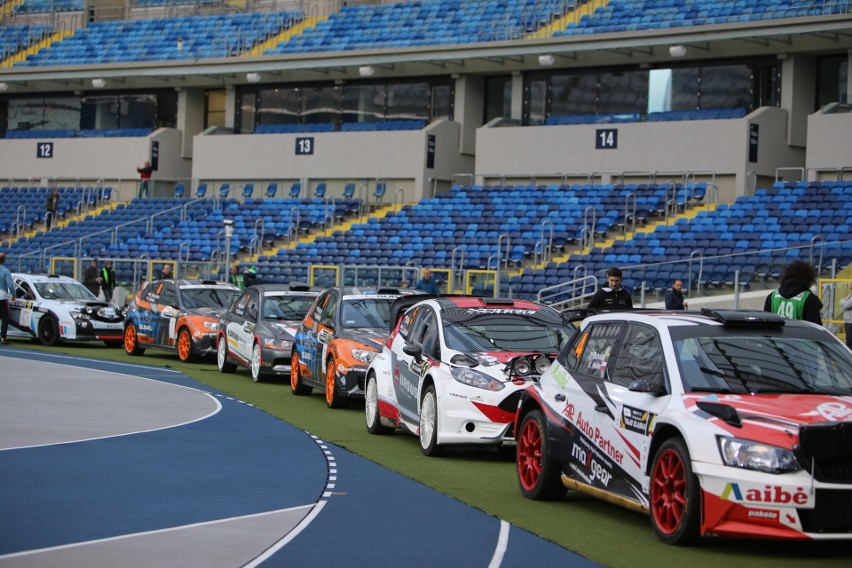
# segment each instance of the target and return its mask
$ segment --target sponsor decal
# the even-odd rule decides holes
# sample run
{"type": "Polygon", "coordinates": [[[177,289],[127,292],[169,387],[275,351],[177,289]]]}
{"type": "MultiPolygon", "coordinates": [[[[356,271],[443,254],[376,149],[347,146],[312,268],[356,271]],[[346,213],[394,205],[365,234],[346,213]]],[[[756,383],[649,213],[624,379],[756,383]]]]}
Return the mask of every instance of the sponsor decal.
{"type": "Polygon", "coordinates": [[[495,357],[490,355],[478,354],[472,353],[468,355],[470,355],[475,359],[481,364],[485,366],[493,366],[499,364],[499,360],[495,357]]]}
{"type": "Polygon", "coordinates": [[[476,314],[508,314],[528,316],[532,316],[536,314],[536,310],[529,309],[509,308],[471,308],[468,312],[476,314]]]}
{"type": "Polygon", "coordinates": [[[140,324],[138,327],[138,331],[146,335],[150,335],[153,334],[153,326],[149,324],[140,324]]]}
{"type": "Polygon", "coordinates": [[[409,363],[409,370],[416,375],[423,377],[427,372],[430,367],[430,363],[426,360],[422,360],[419,364],[414,358],[409,363]]]}
{"type": "Polygon", "coordinates": [[[251,322],[248,321],[244,322],[244,323],[242,328],[245,333],[252,334],[255,326],[255,324],[251,322]]]}
{"type": "Polygon", "coordinates": [[[620,427],[624,429],[644,435],[648,435],[650,430],[650,426],[655,416],[647,411],[627,406],[624,405],[620,419],[620,427]]]}
{"type": "Polygon", "coordinates": [[[748,512],[748,518],[772,520],[777,521],[779,518],[779,511],[775,510],[755,509],[750,509],[748,512]]]}
{"type": "Polygon", "coordinates": [[[843,403],[838,401],[839,402],[827,402],[819,405],[816,410],[819,415],[826,420],[833,422],[837,422],[846,421],[852,419],[852,409],[843,403]]]}
{"type": "Polygon", "coordinates": [[[238,334],[230,328],[228,328],[226,333],[228,338],[238,342],[239,338],[238,334]]]}
{"type": "Polygon", "coordinates": [[[583,447],[575,442],[572,447],[572,456],[578,463],[583,464],[589,474],[582,476],[592,482],[599,481],[602,486],[607,487],[612,477],[612,473],[603,465],[593,458],[593,454],[591,450],[583,447]]]}
{"type": "Polygon", "coordinates": [[[607,456],[620,465],[623,463],[624,455],[620,450],[613,445],[612,441],[602,435],[600,429],[591,425],[583,416],[581,412],[578,416],[576,424],[579,429],[607,456]]]}
{"type": "Polygon", "coordinates": [[[777,485],[765,485],[761,487],[753,487],[743,486],[738,483],[727,483],[721,494],[721,499],[747,504],[760,503],[767,504],[808,506],[811,501],[811,497],[802,486],[791,489],[777,485]]]}
{"type": "Polygon", "coordinates": [[[147,310],[142,313],[142,321],[149,323],[152,321],[153,315],[151,311],[147,310]]]}
{"type": "Polygon", "coordinates": [[[551,376],[556,383],[562,388],[566,388],[571,378],[568,372],[560,365],[555,365],[552,371],[551,376]]]}
{"type": "Polygon", "coordinates": [[[589,352],[587,368],[591,371],[601,374],[606,370],[610,353],[611,347],[609,347],[604,351],[600,352],[594,351],[589,352]]]}
{"type": "Polygon", "coordinates": [[[334,338],[332,332],[326,329],[324,329],[318,332],[318,342],[326,344],[334,338]]]}

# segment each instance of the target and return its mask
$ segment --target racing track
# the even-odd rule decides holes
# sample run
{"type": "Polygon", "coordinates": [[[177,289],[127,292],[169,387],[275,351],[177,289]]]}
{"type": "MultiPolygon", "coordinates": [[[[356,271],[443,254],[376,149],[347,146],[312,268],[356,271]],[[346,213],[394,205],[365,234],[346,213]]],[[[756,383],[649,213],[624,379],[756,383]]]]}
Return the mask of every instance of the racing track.
{"type": "Polygon", "coordinates": [[[166,567],[315,566],[344,562],[348,566],[404,565],[479,566],[599,566],[589,560],[299,430],[247,404],[170,369],[116,363],[9,348],[0,351],[0,568],[156,565],[166,567]]]}

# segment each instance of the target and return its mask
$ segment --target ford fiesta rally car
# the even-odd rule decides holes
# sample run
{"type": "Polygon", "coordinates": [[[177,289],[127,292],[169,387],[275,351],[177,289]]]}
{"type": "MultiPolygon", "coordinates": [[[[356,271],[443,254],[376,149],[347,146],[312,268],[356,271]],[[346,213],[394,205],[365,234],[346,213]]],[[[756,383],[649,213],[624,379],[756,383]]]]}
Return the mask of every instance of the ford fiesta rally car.
{"type": "Polygon", "coordinates": [[[16,296],[10,300],[10,320],[9,335],[34,338],[44,345],[54,345],[62,341],[104,341],[107,346],[121,346],[123,323],[123,316],[116,306],[99,300],[80,282],[67,276],[12,273],[16,296]]]}
{"type": "Polygon", "coordinates": [[[410,306],[385,342],[381,353],[372,360],[367,376],[365,414],[367,428],[370,433],[381,434],[400,428],[419,436],[422,453],[430,456],[439,454],[448,444],[472,444],[498,445],[513,438],[513,420],[521,390],[536,381],[548,367],[575,328],[566,325],[560,314],[549,307],[525,300],[508,300],[473,297],[433,297],[421,300],[416,296],[399,299],[393,309],[398,311],[410,306]]]}
{"type": "Polygon", "coordinates": [[[156,280],[143,286],[128,307],[125,320],[124,339],[125,351],[131,355],[142,355],[147,348],[174,350],[182,361],[190,361],[199,356],[213,354],[216,350],[216,338],[220,317],[235,295],[240,293],[239,288],[228,283],[206,280],[156,280]]]}
{"type": "Polygon", "coordinates": [[[701,313],[656,313],[626,312],[597,315],[584,320],[580,330],[539,382],[525,389],[517,410],[517,471],[521,493],[532,499],[556,498],[569,487],[649,515],[655,532],[667,544],[688,544],[703,536],[809,539],[852,538],[852,352],[831,333],[812,323],[786,320],[770,313],[705,310],[701,313]]]}
{"type": "Polygon", "coordinates": [[[221,373],[235,372],[237,364],[249,368],[253,380],[257,382],[273,375],[289,375],[291,370],[291,358],[295,333],[319,292],[311,291],[308,286],[269,284],[250,286],[220,318],[217,344],[217,364],[221,373]]]}

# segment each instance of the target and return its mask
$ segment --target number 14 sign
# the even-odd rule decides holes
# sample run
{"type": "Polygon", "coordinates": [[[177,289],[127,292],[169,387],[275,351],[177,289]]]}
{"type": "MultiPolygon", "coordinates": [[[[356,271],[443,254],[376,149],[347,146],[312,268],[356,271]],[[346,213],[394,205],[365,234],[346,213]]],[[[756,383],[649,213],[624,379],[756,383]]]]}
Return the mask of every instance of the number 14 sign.
{"type": "Polygon", "coordinates": [[[618,145],[618,129],[596,129],[596,142],[595,149],[617,149],[618,145]]]}

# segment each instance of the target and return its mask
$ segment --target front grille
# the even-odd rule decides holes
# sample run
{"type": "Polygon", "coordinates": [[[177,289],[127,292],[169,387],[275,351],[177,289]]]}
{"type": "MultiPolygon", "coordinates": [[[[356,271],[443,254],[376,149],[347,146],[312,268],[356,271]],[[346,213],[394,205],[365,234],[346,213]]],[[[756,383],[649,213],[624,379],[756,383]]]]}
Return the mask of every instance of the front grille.
{"type": "Polygon", "coordinates": [[[800,444],[794,448],[797,457],[804,469],[813,473],[815,479],[825,483],[852,483],[852,423],[848,422],[810,425],[800,427],[800,444]]]}
{"type": "Polygon", "coordinates": [[[818,489],[816,493],[816,507],[812,509],[798,509],[804,531],[809,533],[836,534],[852,533],[852,491],[842,490],[818,489]]]}

